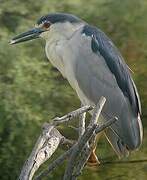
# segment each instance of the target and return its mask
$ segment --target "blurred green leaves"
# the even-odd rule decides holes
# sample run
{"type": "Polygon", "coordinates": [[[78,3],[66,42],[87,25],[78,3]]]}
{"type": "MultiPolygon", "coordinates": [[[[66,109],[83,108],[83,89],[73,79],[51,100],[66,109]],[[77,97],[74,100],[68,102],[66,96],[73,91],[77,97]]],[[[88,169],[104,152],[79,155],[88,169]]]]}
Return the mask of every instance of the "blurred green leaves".
{"type": "MultiPolygon", "coordinates": [[[[10,46],[8,43],[11,38],[15,35],[32,27],[40,16],[47,14],[50,12],[66,12],[75,14],[85,20],[89,23],[97,26],[107,33],[118,47],[127,61],[134,73],[133,75],[137,84],[141,97],[144,121],[147,117],[147,32],[146,34],[147,25],[146,21],[147,17],[147,1],[145,0],[137,1],[139,0],[122,0],[92,0],[88,1],[82,0],[60,0],[39,0],[35,1],[29,0],[0,0],[0,100],[0,168],[0,179],[6,180],[9,179],[16,179],[24,161],[28,155],[40,131],[41,126],[44,121],[49,121],[52,117],[62,115],[65,113],[70,111],[79,106],[79,101],[75,93],[70,87],[65,79],[63,79],[56,69],[52,67],[45,56],[44,47],[44,42],[38,40],[14,46],[10,46]]],[[[62,172],[62,170],[56,172],[50,176],[53,179],[60,179],[62,172]]],[[[108,151],[106,146],[100,145],[101,153],[105,155],[108,151]]],[[[105,177],[104,176],[100,169],[100,179],[105,177]]],[[[97,174],[93,173],[93,178],[97,179],[97,174]]],[[[108,170],[107,167],[103,169],[107,174],[108,170]]],[[[144,174],[138,177],[142,179],[145,177],[144,174]]],[[[87,176],[90,171],[86,171],[87,176]]]]}

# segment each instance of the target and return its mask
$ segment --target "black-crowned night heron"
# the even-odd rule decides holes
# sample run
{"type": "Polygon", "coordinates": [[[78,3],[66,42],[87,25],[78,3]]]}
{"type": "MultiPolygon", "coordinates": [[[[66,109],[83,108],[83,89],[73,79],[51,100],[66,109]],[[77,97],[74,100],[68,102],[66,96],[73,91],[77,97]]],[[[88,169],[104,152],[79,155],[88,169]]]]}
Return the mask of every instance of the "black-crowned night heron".
{"type": "Polygon", "coordinates": [[[129,69],[120,53],[111,40],[99,29],[88,24],[82,20],[70,14],[54,13],[42,17],[37,21],[37,25],[32,29],[15,37],[11,40],[10,44],[14,44],[42,37],[46,42],[45,50],[48,58],[51,62],[62,74],[69,82],[73,89],[75,90],[83,105],[96,105],[100,98],[102,96],[106,97],[106,104],[102,112],[101,123],[115,116],[118,117],[118,121],[104,132],[103,132],[115,151],[120,156],[126,155],[131,151],[136,149],[141,145],[143,135],[142,124],[140,117],[141,111],[140,99],[129,69]]]}

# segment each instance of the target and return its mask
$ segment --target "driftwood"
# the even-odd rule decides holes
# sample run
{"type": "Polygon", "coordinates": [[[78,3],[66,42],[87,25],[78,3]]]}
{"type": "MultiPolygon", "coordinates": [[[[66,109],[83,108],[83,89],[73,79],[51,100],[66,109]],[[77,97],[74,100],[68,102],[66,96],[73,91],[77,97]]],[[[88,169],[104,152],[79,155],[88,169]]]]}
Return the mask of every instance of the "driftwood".
{"type": "Polygon", "coordinates": [[[69,149],[50,164],[47,169],[40,173],[35,179],[39,180],[46,176],[50,173],[64,161],[68,156],[68,160],[63,179],[66,180],[76,180],[81,173],[90,155],[93,145],[95,142],[96,135],[108,127],[118,119],[116,118],[111,119],[102,125],[100,127],[97,122],[101,112],[106,100],[103,96],[96,107],[84,106],[76,110],[71,112],[64,116],[55,118],[49,123],[45,123],[43,126],[42,132],[37,141],[29,157],[25,163],[21,171],[19,178],[19,180],[31,180],[38,169],[42,164],[50,158],[59,146],[61,144],[69,144],[69,149]],[[79,137],[77,141],[70,140],[66,138],[58,131],[56,127],[66,122],[72,121],[75,117],[79,117],[79,128],[78,126],[79,137]],[[86,112],[90,111],[93,110],[93,115],[89,124],[86,128],[85,124],[86,112]]]}

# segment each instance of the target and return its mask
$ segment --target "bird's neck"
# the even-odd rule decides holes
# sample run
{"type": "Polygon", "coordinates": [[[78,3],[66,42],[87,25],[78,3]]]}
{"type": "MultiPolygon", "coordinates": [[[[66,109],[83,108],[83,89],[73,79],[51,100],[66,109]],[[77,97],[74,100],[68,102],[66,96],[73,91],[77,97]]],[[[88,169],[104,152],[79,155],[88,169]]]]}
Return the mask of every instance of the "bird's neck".
{"type": "Polygon", "coordinates": [[[66,62],[64,62],[64,58],[62,58],[66,47],[66,52],[68,50],[67,45],[70,40],[76,31],[78,31],[81,27],[82,29],[83,24],[78,24],[75,26],[70,26],[68,23],[60,32],[58,27],[54,27],[54,28],[50,30],[50,32],[46,37],[46,54],[48,58],[53,65],[54,66],[61,72],[64,77],[66,77],[65,72],[65,70],[66,62]],[[67,28],[67,26],[69,26],[72,28],[67,28]]]}

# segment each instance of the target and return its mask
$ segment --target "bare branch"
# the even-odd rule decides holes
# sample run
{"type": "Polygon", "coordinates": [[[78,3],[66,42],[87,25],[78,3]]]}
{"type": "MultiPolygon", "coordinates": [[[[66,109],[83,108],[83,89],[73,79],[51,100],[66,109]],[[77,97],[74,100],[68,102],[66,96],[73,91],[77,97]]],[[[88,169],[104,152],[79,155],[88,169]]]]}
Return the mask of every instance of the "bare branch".
{"type": "Polygon", "coordinates": [[[103,161],[103,164],[120,164],[118,165],[123,164],[127,164],[136,163],[134,164],[139,163],[147,163],[147,159],[140,159],[136,160],[132,160],[126,161],[127,160],[123,161],[103,161]]]}
{"type": "MultiPolygon", "coordinates": [[[[75,170],[73,168],[73,173],[72,171],[71,176],[69,176],[69,180],[70,180],[71,177],[71,180],[76,180],[77,176],[79,176],[81,173],[81,171],[85,165],[85,164],[87,161],[90,155],[92,148],[92,146],[85,146],[85,147],[81,152],[80,157],[80,159],[78,155],[78,162],[77,164],[75,163],[73,163],[77,165],[74,165],[76,166],[72,165],[74,166],[75,170]]],[[[99,133],[104,130],[117,121],[117,118],[113,118],[115,119],[112,119],[100,126],[96,125],[96,127],[91,135],[91,138],[90,136],[89,140],[91,139],[95,139],[95,137],[97,134],[98,133],[99,133]]],[[[75,162],[76,162],[77,161],[72,161],[75,162]]]]}
{"type": "MultiPolygon", "coordinates": [[[[86,143],[88,144],[86,144],[84,149],[82,151],[79,157],[79,159],[76,165],[75,166],[72,179],[76,179],[77,176],[80,175],[81,171],[84,167],[89,157],[94,146],[96,146],[95,143],[96,135],[94,135],[93,138],[92,137],[90,142],[91,144],[89,147],[89,142],[86,143]]],[[[89,126],[95,124],[97,124],[98,119],[105,103],[106,102],[106,98],[105,97],[101,97],[95,109],[94,110],[93,115],[90,122],[89,126]]]]}
{"type": "Polygon", "coordinates": [[[106,122],[102,125],[101,126],[96,128],[95,133],[97,134],[104,130],[105,129],[110,126],[118,120],[118,119],[119,118],[115,117],[106,122]]]}
{"type": "Polygon", "coordinates": [[[81,137],[76,145],[74,145],[74,148],[70,157],[67,167],[65,171],[64,178],[62,179],[67,180],[71,180],[74,167],[76,160],[77,155],[80,153],[81,153],[82,150],[87,142],[91,137],[93,133],[97,126],[97,125],[94,124],[91,128],[87,128],[85,132],[82,137],[81,137]]]}
{"type": "Polygon", "coordinates": [[[75,140],[67,139],[67,138],[63,136],[61,143],[61,145],[67,145],[71,147],[72,146],[77,142],[75,140]]]}
{"type": "Polygon", "coordinates": [[[42,178],[42,177],[46,176],[57,167],[67,158],[65,157],[68,157],[71,153],[74,148],[75,147],[71,147],[70,149],[60,156],[54,161],[50,164],[48,168],[39,174],[35,179],[36,180],[41,180],[42,178]]]}
{"type": "Polygon", "coordinates": [[[87,144],[86,145],[84,149],[83,149],[79,157],[79,161],[76,162],[72,177],[72,180],[76,179],[80,174],[81,174],[82,170],[87,162],[90,156],[92,148],[87,144]]]}
{"type": "Polygon", "coordinates": [[[97,124],[98,120],[99,117],[104,105],[106,101],[106,98],[105,97],[101,97],[95,109],[94,110],[93,116],[92,116],[90,124],[93,125],[93,124],[97,124]]]}
{"type": "MultiPolygon", "coordinates": [[[[106,101],[106,98],[102,96],[99,101],[95,109],[94,110],[93,116],[92,116],[91,120],[90,125],[97,124],[98,122],[98,120],[100,116],[102,110],[106,101]]],[[[90,143],[92,149],[93,147],[93,150],[96,146],[96,136],[93,136],[93,138],[91,138],[91,142],[90,143]]]]}
{"type": "MultiPolygon", "coordinates": [[[[84,134],[85,130],[85,122],[86,116],[86,112],[85,112],[79,115],[79,138],[84,134]]],[[[81,105],[82,107],[82,104],[81,105]]]]}
{"type": "Polygon", "coordinates": [[[90,122],[88,126],[85,131],[85,124],[86,112],[91,110],[94,108],[90,106],[84,106],[61,117],[54,118],[51,123],[46,123],[43,128],[42,133],[38,139],[32,152],[28,159],[25,163],[22,169],[21,173],[19,177],[20,180],[31,180],[38,169],[44,162],[50,158],[59,146],[59,144],[64,145],[69,145],[70,149],[64,153],[51,163],[48,168],[38,175],[35,179],[39,180],[44,176],[46,176],[57,167],[69,156],[69,161],[68,161],[64,176],[64,180],[75,180],[79,175],[84,167],[90,155],[92,148],[91,144],[95,142],[95,136],[116,121],[116,118],[109,121],[105,123],[99,127],[97,123],[101,112],[106,100],[103,96],[94,110],[93,115],[90,122]],[[79,137],[77,141],[70,140],[60,134],[60,133],[55,127],[61,124],[66,122],[70,122],[73,118],[77,117],[80,116],[79,121],[79,125],[78,129],[79,133],[79,137]]]}
{"type": "Polygon", "coordinates": [[[53,153],[54,153],[58,146],[62,138],[62,136],[57,129],[53,128],[53,126],[46,125],[43,130],[43,132],[41,136],[39,137],[31,154],[27,161],[25,163],[22,169],[21,173],[19,177],[20,180],[31,180],[33,176],[36,171],[40,166],[43,163],[48,159],[50,158],[53,153]]]}
{"type": "Polygon", "coordinates": [[[55,127],[56,126],[60,124],[65,122],[70,121],[74,118],[78,117],[79,115],[84,113],[85,112],[92,110],[94,108],[91,106],[84,106],[80,108],[74,111],[73,111],[62,117],[61,118],[59,117],[53,119],[54,123],[55,127]]]}
{"type": "Polygon", "coordinates": [[[21,171],[21,173],[19,177],[20,180],[31,180],[34,174],[40,166],[43,163],[48,159],[50,158],[57,148],[59,144],[61,141],[62,139],[62,143],[67,143],[71,145],[75,142],[69,140],[61,135],[58,130],[53,127],[60,125],[62,123],[69,121],[83,113],[93,109],[93,107],[89,106],[85,106],[71,112],[64,116],[60,118],[58,117],[54,119],[53,120],[50,124],[46,123],[44,125],[43,131],[39,138],[38,139],[33,150],[28,159],[25,163],[21,171]]]}

